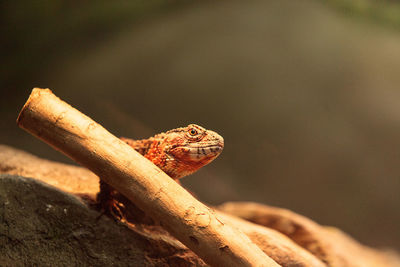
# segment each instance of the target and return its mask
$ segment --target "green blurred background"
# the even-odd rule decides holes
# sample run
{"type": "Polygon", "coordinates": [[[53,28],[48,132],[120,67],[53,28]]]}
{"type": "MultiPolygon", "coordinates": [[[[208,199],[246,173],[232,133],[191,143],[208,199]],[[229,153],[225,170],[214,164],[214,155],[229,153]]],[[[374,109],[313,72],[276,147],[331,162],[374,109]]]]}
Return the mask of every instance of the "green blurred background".
{"type": "Polygon", "coordinates": [[[294,1],[182,1],[162,0],[132,1],[83,1],[50,0],[46,1],[0,1],[1,54],[0,89],[0,143],[10,145],[50,159],[71,163],[67,158],[18,128],[14,121],[33,87],[51,88],[55,94],[93,118],[116,135],[134,138],[144,138],[164,130],[195,123],[216,131],[225,138],[225,150],[216,161],[182,182],[202,200],[213,205],[232,200],[254,201],[286,208],[302,214],[322,224],[336,226],[369,246],[400,248],[400,5],[395,1],[333,1],[308,0],[294,1]]]}

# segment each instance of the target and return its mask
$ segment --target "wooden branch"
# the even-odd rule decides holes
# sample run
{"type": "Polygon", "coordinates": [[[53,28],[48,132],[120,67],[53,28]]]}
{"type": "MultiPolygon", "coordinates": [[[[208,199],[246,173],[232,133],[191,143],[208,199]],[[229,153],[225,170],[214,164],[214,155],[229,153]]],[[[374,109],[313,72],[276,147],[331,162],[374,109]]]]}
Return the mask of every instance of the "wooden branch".
{"type": "Polygon", "coordinates": [[[200,202],[152,163],[91,119],[58,98],[48,89],[41,89],[35,88],[21,111],[16,123],[22,128],[41,139],[92,171],[123,194],[139,207],[164,226],[171,234],[192,250],[207,263],[214,266],[280,266],[271,259],[242,232],[218,219],[214,211],[200,202]]]}

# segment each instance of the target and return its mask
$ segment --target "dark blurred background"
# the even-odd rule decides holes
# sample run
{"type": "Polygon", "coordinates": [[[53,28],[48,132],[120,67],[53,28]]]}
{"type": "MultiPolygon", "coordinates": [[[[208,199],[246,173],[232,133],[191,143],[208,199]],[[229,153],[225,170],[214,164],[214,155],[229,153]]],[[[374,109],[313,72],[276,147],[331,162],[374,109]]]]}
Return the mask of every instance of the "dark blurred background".
{"type": "Polygon", "coordinates": [[[254,201],[286,208],[302,214],[322,224],[338,227],[370,246],[400,248],[400,6],[397,1],[350,0],[252,1],[185,1],[157,0],[135,1],[91,1],[48,0],[44,1],[0,1],[1,54],[0,89],[0,143],[23,149],[45,158],[71,163],[67,158],[18,128],[14,121],[33,87],[51,88],[55,94],[88,115],[118,136],[144,138],[159,132],[193,123],[215,130],[225,138],[225,150],[216,161],[182,182],[203,201],[214,205],[227,201],[254,201]]]}

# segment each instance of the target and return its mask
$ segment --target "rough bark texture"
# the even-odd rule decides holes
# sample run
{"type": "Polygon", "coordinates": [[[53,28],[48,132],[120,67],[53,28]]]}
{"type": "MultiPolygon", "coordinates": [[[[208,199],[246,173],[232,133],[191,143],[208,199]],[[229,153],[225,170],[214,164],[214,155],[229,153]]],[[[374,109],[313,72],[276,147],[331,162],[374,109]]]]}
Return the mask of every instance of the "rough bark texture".
{"type": "MultiPolygon", "coordinates": [[[[68,193],[85,194],[85,202],[98,192],[98,178],[89,171],[83,168],[54,162],[39,158],[23,151],[0,144],[0,173],[29,176],[36,179],[23,178],[7,175],[0,175],[0,203],[5,203],[0,208],[0,262],[12,264],[62,265],[67,263],[75,265],[103,265],[140,266],[144,265],[157,266],[204,266],[204,262],[188,249],[159,226],[152,226],[139,224],[127,226],[102,216],[97,220],[100,213],[90,208],[81,199],[68,193]]],[[[241,230],[268,255],[282,266],[373,266],[400,266],[400,262],[395,253],[382,252],[363,246],[343,233],[321,226],[302,216],[286,210],[253,203],[228,203],[219,207],[223,212],[216,211],[219,216],[241,230]],[[239,217],[255,222],[256,224],[244,220],[239,217]]]]}

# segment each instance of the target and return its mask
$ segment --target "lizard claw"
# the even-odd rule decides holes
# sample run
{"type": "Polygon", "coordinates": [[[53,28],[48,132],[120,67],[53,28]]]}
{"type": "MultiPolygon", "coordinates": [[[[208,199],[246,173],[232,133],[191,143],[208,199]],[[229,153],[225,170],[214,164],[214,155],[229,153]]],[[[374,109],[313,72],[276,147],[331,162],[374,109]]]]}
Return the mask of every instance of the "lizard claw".
{"type": "Polygon", "coordinates": [[[109,212],[113,217],[118,219],[122,221],[123,220],[125,220],[125,216],[124,215],[125,211],[125,207],[124,204],[121,203],[113,199],[114,200],[111,200],[108,209],[109,207],[109,212]]]}
{"type": "Polygon", "coordinates": [[[100,217],[104,214],[105,214],[113,218],[118,221],[125,221],[125,208],[124,204],[121,203],[114,199],[109,199],[107,200],[99,203],[100,205],[101,214],[100,217]]]}
{"type": "Polygon", "coordinates": [[[100,181],[100,191],[97,196],[97,206],[101,213],[99,217],[100,217],[104,214],[108,215],[108,216],[113,218],[117,221],[126,221],[125,216],[125,208],[124,204],[119,201],[115,198],[116,191],[110,186],[106,183],[101,180],[100,181]]]}

